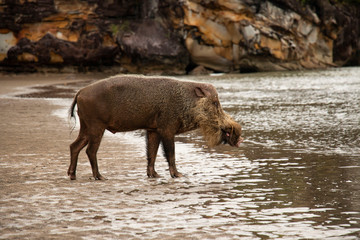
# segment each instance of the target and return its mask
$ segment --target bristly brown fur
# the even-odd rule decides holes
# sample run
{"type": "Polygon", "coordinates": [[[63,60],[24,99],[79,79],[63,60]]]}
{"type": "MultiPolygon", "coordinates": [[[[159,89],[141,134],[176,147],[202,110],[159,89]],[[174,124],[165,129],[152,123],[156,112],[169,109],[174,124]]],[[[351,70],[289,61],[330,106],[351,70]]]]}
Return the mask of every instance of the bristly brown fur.
{"type": "Polygon", "coordinates": [[[198,101],[194,109],[195,115],[195,121],[197,122],[201,132],[209,147],[213,147],[222,143],[222,129],[225,129],[227,127],[234,126],[236,123],[232,118],[221,109],[218,110],[221,111],[217,114],[214,114],[211,110],[207,112],[207,109],[211,109],[212,106],[209,106],[209,101],[204,98],[198,101]]]}

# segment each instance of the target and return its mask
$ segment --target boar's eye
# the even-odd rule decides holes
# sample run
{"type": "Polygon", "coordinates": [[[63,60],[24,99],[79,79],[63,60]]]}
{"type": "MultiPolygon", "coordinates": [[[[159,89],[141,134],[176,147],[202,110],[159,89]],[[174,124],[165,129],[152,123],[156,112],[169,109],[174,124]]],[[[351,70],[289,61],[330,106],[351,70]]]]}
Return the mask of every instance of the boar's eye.
{"type": "Polygon", "coordinates": [[[219,106],[218,101],[216,101],[212,103],[216,106],[214,107],[218,107],[219,106]]]}

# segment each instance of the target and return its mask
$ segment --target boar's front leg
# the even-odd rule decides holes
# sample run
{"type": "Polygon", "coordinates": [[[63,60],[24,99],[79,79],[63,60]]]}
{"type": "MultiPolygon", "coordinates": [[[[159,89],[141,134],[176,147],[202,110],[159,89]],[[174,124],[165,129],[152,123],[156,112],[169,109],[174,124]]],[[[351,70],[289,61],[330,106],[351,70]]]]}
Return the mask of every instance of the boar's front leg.
{"type": "Polygon", "coordinates": [[[170,174],[172,178],[182,177],[182,174],[179,173],[176,168],[175,159],[175,146],[174,139],[175,135],[173,134],[162,134],[161,137],[162,144],[163,146],[164,154],[168,162],[170,174]]]}
{"type": "Polygon", "coordinates": [[[148,163],[147,168],[147,173],[148,177],[153,178],[155,178],[159,177],[159,176],[155,170],[155,162],[160,142],[160,136],[157,132],[149,130],[147,132],[146,138],[147,136],[147,159],[148,163]]]}

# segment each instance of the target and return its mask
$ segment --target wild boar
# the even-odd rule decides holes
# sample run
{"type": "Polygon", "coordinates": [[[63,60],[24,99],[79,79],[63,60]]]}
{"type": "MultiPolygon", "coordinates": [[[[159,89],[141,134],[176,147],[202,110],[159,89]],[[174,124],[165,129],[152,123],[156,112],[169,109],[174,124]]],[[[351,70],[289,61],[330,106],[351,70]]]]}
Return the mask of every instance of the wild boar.
{"type": "Polygon", "coordinates": [[[91,165],[94,179],[103,180],[104,178],[99,172],[96,155],[105,129],[113,133],[142,129],[146,130],[147,154],[147,174],[149,178],[160,177],[155,170],[155,161],[160,143],[162,143],[164,154],[168,162],[170,174],[173,178],[182,176],[177,170],[175,163],[175,148],[174,139],[175,135],[199,128],[210,147],[224,143],[238,147],[243,140],[241,136],[241,126],[222,110],[216,89],[210,84],[176,80],[171,78],[135,76],[116,76],[93,83],[77,92],[70,109],[70,115],[74,118],[74,110],[76,103],[80,122],[80,128],[78,137],[70,146],[71,160],[68,172],[71,180],[76,180],[76,170],[79,152],[88,144],[86,152],[91,165]]]}

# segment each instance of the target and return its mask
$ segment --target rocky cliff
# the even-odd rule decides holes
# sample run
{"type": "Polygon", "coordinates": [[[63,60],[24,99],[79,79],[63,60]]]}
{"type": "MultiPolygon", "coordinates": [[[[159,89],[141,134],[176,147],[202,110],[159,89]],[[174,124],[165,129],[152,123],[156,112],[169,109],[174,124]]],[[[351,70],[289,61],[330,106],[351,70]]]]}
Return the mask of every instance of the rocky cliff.
{"type": "Polygon", "coordinates": [[[127,1],[121,0],[0,0],[0,66],[3,71],[75,70],[82,71],[111,69],[115,72],[155,73],[164,74],[183,74],[197,66],[201,66],[213,71],[232,72],[287,70],[323,68],[330,66],[360,65],[360,7],[358,3],[348,4],[325,0],[306,1],[302,0],[185,0],[181,1],[169,0],[127,1]]]}

